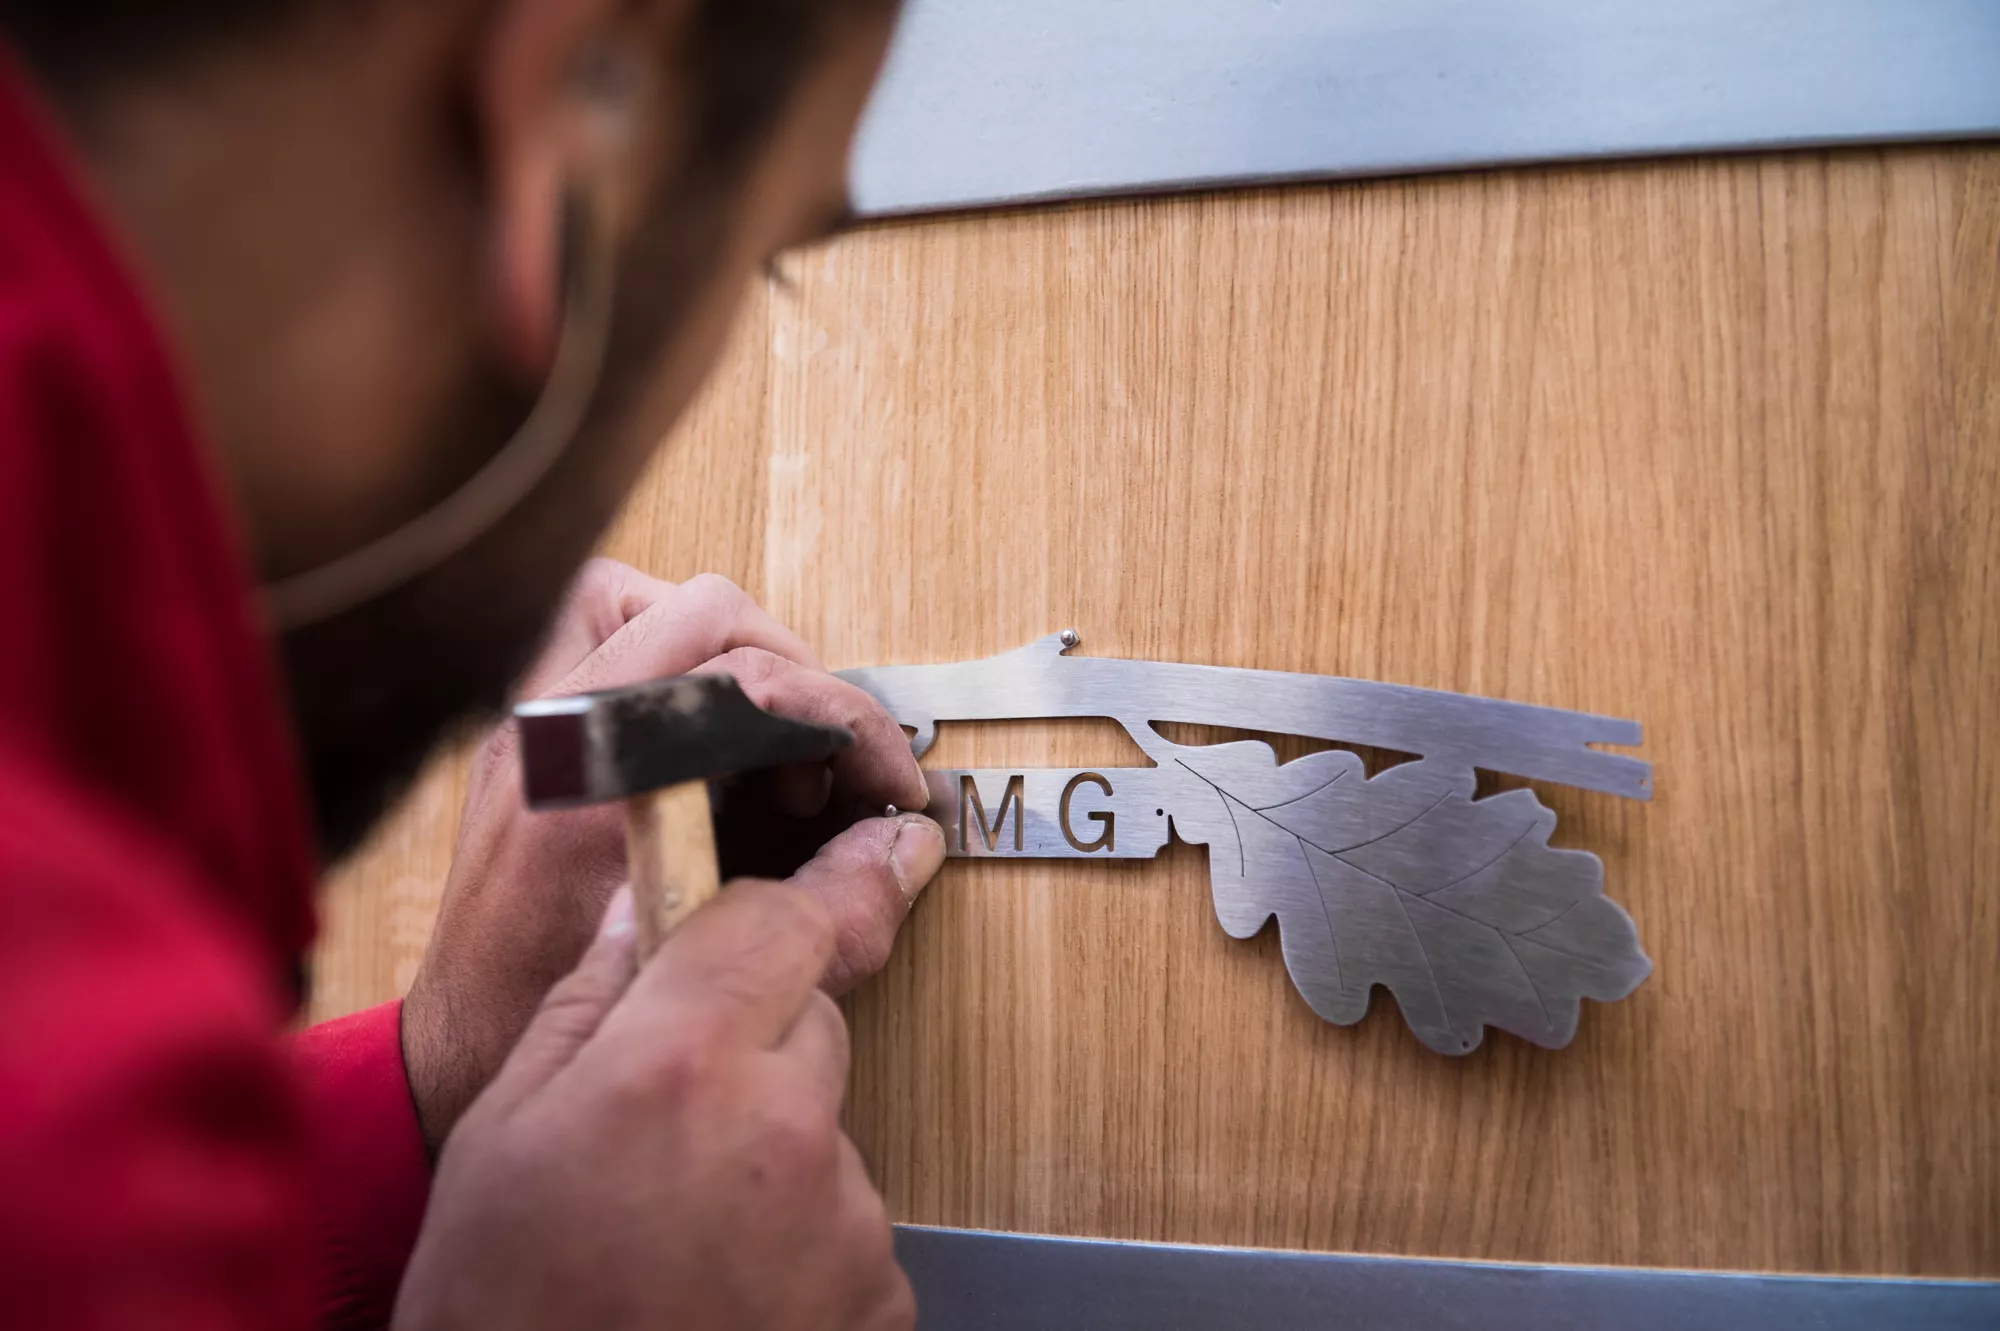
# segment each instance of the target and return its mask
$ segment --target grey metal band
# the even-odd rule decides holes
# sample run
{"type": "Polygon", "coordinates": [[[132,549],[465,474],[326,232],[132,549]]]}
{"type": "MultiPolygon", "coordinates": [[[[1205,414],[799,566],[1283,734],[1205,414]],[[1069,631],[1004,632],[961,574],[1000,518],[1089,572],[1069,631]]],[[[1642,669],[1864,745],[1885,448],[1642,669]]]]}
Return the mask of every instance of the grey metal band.
{"type": "Polygon", "coordinates": [[[1287,966],[1306,1002],[1327,1021],[1351,1025],[1367,1014],[1377,985],[1391,989],[1413,1031],[1439,1053],[1464,1054],[1479,1046],[1489,1026],[1555,1049],[1575,1036],[1582,999],[1624,999],[1652,972],[1630,916],[1603,892],[1604,867],[1595,855],[1550,844],[1557,817],[1528,790],[1477,799],[1476,768],[1518,773],[1645,800],[1652,792],[1650,764],[1589,746],[1640,742],[1638,723],[1588,714],[1361,680],[1224,667],[1070,656],[1081,639],[1073,629],[986,660],[843,671],[912,731],[921,755],[941,722],[1020,717],[1115,717],[1154,766],[1089,769],[930,770],[930,811],[944,827],[949,855],[970,858],[1151,858],[1173,837],[1207,847],[1217,918],[1230,935],[1247,939],[1277,917],[1287,966]],[[1423,757],[1372,776],[1353,752],[1326,750],[1283,765],[1260,739],[1191,747],[1166,738],[1152,723],[1167,720],[1361,743],[1423,757]]]}
{"type": "Polygon", "coordinates": [[[918,1294],[920,1331],[1065,1331],[1143,1331],[1254,1328],[1258,1331],[1323,1331],[1330,1327],[1393,1328],[1403,1331],[1739,1331],[1749,1328],[1809,1328],[1819,1331],[1984,1331],[2000,1325],[2000,1283],[1752,1275],[1708,1272],[1496,1264],[1127,1243],[900,1226],[895,1249],[918,1294]]]}
{"type": "Polygon", "coordinates": [[[1301,178],[1379,175],[1512,163],[1769,147],[2000,135],[2000,4],[1982,0],[1274,0],[913,0],[858,143],[851,188],[862,213],[887,214],[1030,200],[1301,178]]]}
{"type": "Polygon", "coordinates": [[[997,657],[945,665],[875,667],[842,671],[840,676],[878,697],[901,722],[917,730],[914,747],[920,757],[932,741],[937,722],[1026,718],[1101,717],[1116,718],[1157,762],[1176,749],[1149,730],[1153,721],[1176,721],[1341,740],[1643,800],[1652,798],[1650,763],[1589,746],[1641,744],[1642,728],[1634,721],[1372,681],[1284,672],[1068,655],[1078,638],[1071,630],[997,657]]]}

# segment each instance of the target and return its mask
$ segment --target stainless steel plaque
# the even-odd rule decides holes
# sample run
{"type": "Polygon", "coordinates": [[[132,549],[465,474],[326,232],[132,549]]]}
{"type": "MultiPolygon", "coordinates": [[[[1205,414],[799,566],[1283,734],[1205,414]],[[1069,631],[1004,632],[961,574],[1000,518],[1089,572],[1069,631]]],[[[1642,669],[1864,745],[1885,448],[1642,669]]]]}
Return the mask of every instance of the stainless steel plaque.
{"type": "Polygon", "coordinates": [[[868,215],[1327,177],[1363,177],[1557,160],[2000,135],[2000,5],[1993,0],[1015,0],[912,0],[860,133],[851,178],[857,209],[868,215]]]}
{"type": "Polygon", "coordinates": [[[931,746],[939,721],[1107,716],[1124,726],[1154,765],[1134,768],[930,770],[926,778],[953,857],[1150,859],[1174,837],[1208,847],[1216,913],[1231,936],[1248,939],[1276,915],[1288,968],[1300,993],[1323,1019],[1345,1025],[1362,1019],[1377,983],[1392,990],[1411,1029],[1431,1048],[1456,1055],[1476,1048],[1489,1025],[1546,1047],[1566,1046],[1576,1031],[1581,998],[1614,1001],[1628,996],[1652,971],[1629,915],[1603,893],[1603,864],[1593,853],[1550,846],[1557,817],[1528,789],[1475,799],[1476,770],[1487,769],[1643,800],[1651,798],[1650,764],[1589,746],[1639,744],[1641,727],[1628,721],[1395,685],[1279,672],[1070,656],[1077,636],[1069,631],[986,661],[843,671],[915,732],[919,757],[931,746]],[[1348,742],[1420,756],[1369,776],[1357,754],[1335,748],[1280,765],[1270,744],[1255,740],[1200,746],[1169,742],[1155,725],[1183,722],[1348,742]]]}
{"type": "Polygon", "coordinates": [[[895,1249],[919,1296],[919,1331],[1014,1331],[1018,1328],[1088,1328],[1092,1331],[1139,1331],[1253,1328],[1257,1331],[1323,1331],[1331,1325],[1421,1331],[1881,1331],[1989,1331],[2000,1324],[2000,1282],[1778,1275],[1726,1272],[1513,1264],[1173,1245],[898,1226],[895,1249]]]}

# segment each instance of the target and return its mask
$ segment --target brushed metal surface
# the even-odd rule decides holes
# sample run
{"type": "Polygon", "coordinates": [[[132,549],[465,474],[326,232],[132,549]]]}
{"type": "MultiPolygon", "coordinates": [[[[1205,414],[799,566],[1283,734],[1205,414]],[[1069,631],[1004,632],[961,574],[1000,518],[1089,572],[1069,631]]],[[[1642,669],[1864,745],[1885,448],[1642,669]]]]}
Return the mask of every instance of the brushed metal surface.
{"type": "Polygon", "coordinates": [[[924,773],[932,796],[928,810],[945,829],[948,855],[967,858],[1075,858],[1134,859],[1155,857],[1167,844],[1173,813],[1190,792],[1183,774],[1163,768],[1107,768],[1091,769],[1021,769],[931,770],[924,773]]]}
{"type": "Polygon", "coordinates": [[[1377,747],[1643,800],[1651,798],[1651,765],[1639,759],[1594,750],[1590,745],[1636,746],[1643,738],[1638,723],[1576,712],[1370,681],[1283,672],[1072,656],[1064,634],[1054,634],[1022,649],[977,661],[939,665],[870,667],[839,673],[885,702],[901,723],[918,731],[913,747],[920,756],[930,747],[937,722],[1020,718],[1107,717],[1120,722],[1154,761],[1171,761],[1177,748],[1151,729],[1153,721],[1174,721],[1315,737],[1377,747]]]}
{"type": "Polygon", "coordinates": [[[851,177],[857,208],[872,216],[1043,199],[1302,178],[1379,175],[1511,163],[1773,147],[2000,135],[2000,5],[1987,0],[1230,0],[912,0],[862,128],[851,177]]]}
{"type": "Polygon", "coordinates": [[[1644,799],[1651,793],[1649,764],[1587,748],[1587,743],[1638,743],[1635,723],[1396,685],[1252,670],[1070,656],[1078,637],[1068,632],[984,661],[843,671],[916,733],[916,751],[928,749],[940,720],[1106,716],[1119,720],[1156,765],[1147,768],[934,770],[925,774],[950,855],[967,858],[1147,858],[1175,837],[1206,847],[1217,918],[1232,937],[1251,938],[1275,915],[1288,970],[1301,995],[1322,1019],[1345,1026],[1365,1017],[1375,985],[1389,987],[1415,1035],[1441,1053],[1469,1053],[1490,1026],[1550,1048],[1574,1038],[1582,999],[1624,999],[1652,972],[1631,917],[1603,892],[1604,866],[1594,854],[1550,846],[1557,817],[1528,789],[1475,799],[1476,767],[1533,775],[1644,799]],[[1359,756],[1336,748],[1283,764],[1262,740],[1195,746],[1169,742],[1151,723],[1174,720],[1359,743],[1423,755],[1369,777],[1359,756]]]}
{"type": "Polygon", "coordinates": [[[1811,1328],[1815,1331],[1988,1331],[2000,1323],[2000,1283],[1784,1276],[1712,1272],[1497,1264],[1085,1240],[904,1226],[896,1231],[896,1252],[917,1293],[920,1331],[1016,1331],[1021,1328],[1139,1331],[1255,1328],[1259,1331],[1316,1331],[1345,1326],[1423,1331],[1742,1331],[1746,1328],[1811,1328]]]}

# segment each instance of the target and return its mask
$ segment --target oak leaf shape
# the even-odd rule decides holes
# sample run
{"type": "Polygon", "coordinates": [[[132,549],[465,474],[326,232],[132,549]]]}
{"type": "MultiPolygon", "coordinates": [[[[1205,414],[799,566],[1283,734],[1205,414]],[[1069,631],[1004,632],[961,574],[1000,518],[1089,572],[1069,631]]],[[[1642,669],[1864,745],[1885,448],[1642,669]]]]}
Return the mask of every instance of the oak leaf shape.
{"type": "Polygon", "coordinates": [[[1177,749],[1164,764],[1186,775],[1190,789],[1175,811],[1175,830],[1185,841],[1207,843],[1217,916],[1230,935],[1247,939],[1276,914],[1288,968],[1307,1003],[1330,1023],[1353,1024],[1367,1013],[1373,985],[1388,986],[1417,1037],[1437,1051],[1460,1055],[1477,1047],[1489,1025],[1548,1048],[1565,1046],[1575,1034],[1582,997],[1611,1002],[1628,996],[1652,971],[1627,912],[1603,894],[1603,866],[1595,855],[1548,846],[1556,815],[1526,789],[1475,800],[1471,769],[1430,759],[1404,763],[1369,779],[1356,755],[1333,749],[1280,766],[1267,743],[1249,742],[1177,749]]]}

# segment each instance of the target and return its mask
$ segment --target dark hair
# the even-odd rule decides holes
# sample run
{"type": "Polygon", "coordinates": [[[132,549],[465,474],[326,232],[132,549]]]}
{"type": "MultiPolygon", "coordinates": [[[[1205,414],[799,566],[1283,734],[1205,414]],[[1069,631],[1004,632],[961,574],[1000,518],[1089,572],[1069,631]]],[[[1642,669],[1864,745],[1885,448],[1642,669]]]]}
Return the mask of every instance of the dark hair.
{"type": "MultiPolygon", "coordinates": [[[[159,70],[205,47],[252,39],[302,19],[310,11],[336,11],[342,0],[131,0],[0,0],[0,27],[25,63],[51,84],[66,92],[86,90],[131,74],[159,70]]],[[[343,0],[348,9],[374,0],[343,0]]]]}
{"type": "MultiPolygon", "coordinates": [[[[209,50],[247,46],[307,21],[355,21],[380,4],[411,3],[415,0],[0,0],[0,32],[29,67],[60,96],[85,98],[130,79],[168,72],[178,63],[209,50]]],[[[696,128],[704,157],[732,159],[761,134],[838,21],[859,16],[878,16],[895,11],[901,0],[700,0],[689,24],[683,59],[694,74],[696,128]]]]}

